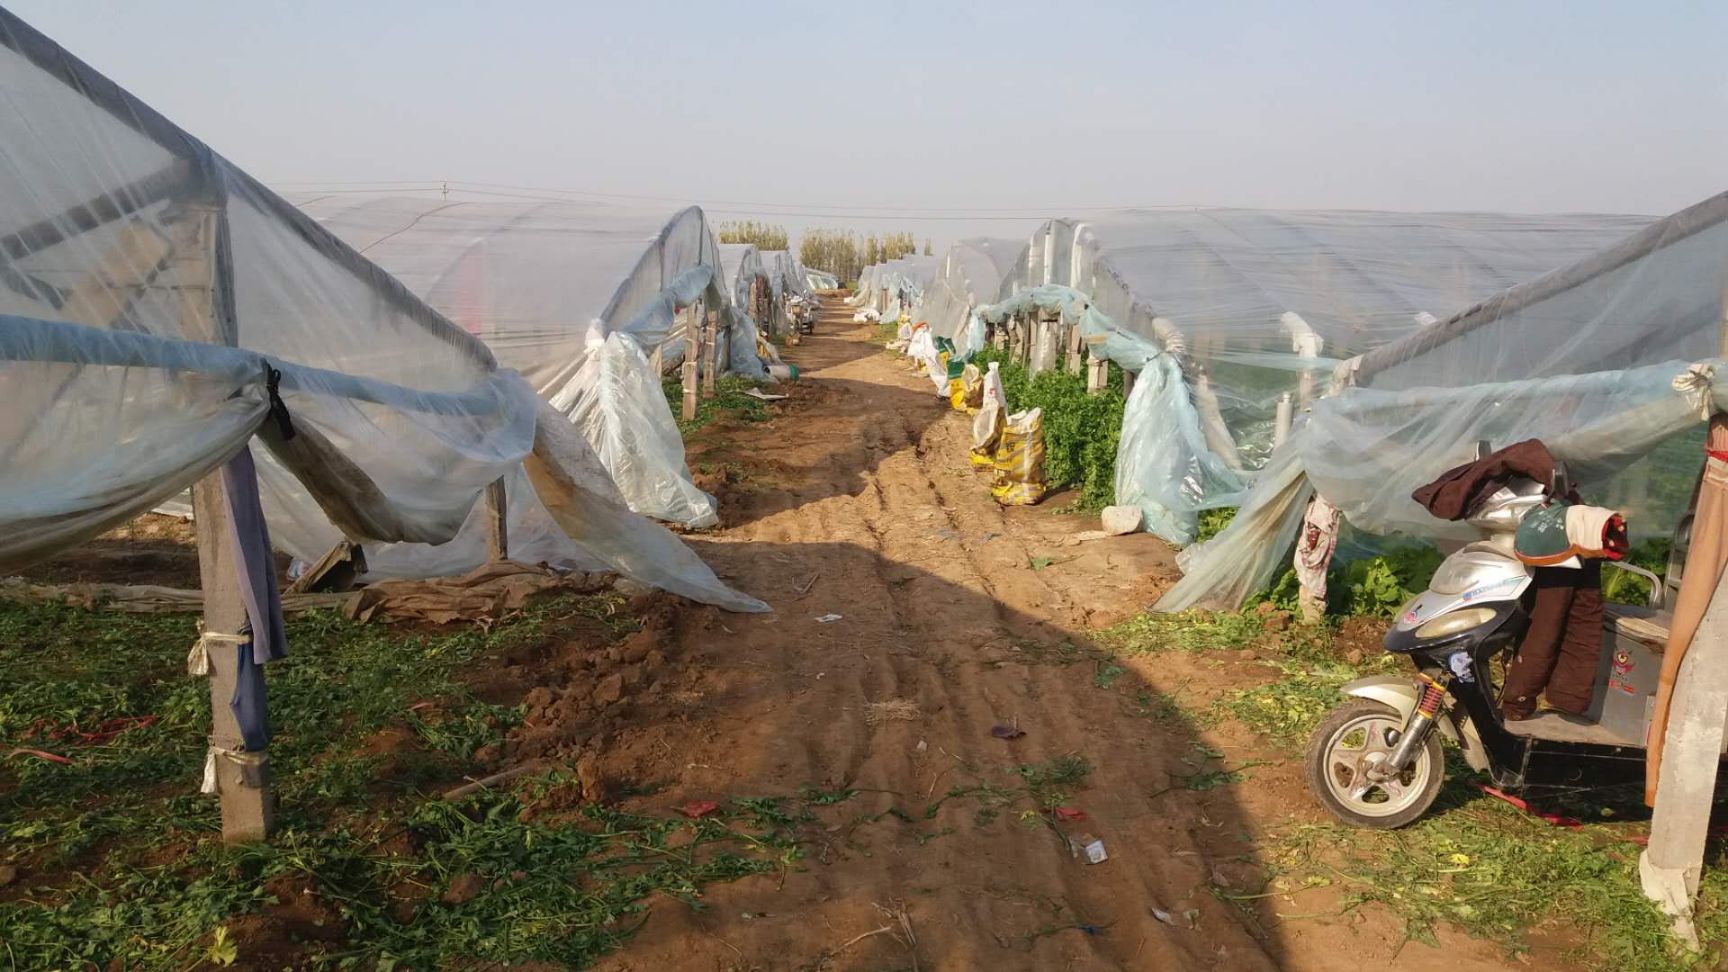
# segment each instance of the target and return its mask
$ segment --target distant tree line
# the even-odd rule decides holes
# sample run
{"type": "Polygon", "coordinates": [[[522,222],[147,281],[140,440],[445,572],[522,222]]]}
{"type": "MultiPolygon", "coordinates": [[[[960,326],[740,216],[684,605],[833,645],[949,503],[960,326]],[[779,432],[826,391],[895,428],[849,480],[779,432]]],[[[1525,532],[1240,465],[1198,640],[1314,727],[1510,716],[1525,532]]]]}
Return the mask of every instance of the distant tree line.
{"type": "MultiPolygon", "coordinates": [[[[863,236],[851,230],[835,229],[813,229],[805,232],[800,239],[799,259],[804,266],[833,273],[844,283],[855,282],[865,267],[919,252],[919,247],[912,233],[893,233],[882,236],[872,234],[863,236]]],[[[926,239],[922,251],[927,255],[932,253],[931,243],[926,239]]]]}
{"type": "MultiPolygon", "coordinates": [[[[861,235],[851,230],[837,229],[814,229],[805,232],[800,239],[799,260],[805,267],[834,273],[844,283],[855,282],[865,267],[919,252],[919,246],[913,234],[909,232],[861,235]]],[[[784,226],[751,220],[722,222],[717,226],[719,242],[755,244],[760,250],[789,250],[789,235],[784,226]]],[[[923,255],[932,255],[934,249],[927,238],[922,247],[923,255]]]]}
{"type": "Polygon", "coordinates": [[[789,250],[789,236],[787,230],[782,226],[747,220],[720,223],[718,227],[718,237],[720,243],[743,243],[756,245],[759,250],[789,250]]]}

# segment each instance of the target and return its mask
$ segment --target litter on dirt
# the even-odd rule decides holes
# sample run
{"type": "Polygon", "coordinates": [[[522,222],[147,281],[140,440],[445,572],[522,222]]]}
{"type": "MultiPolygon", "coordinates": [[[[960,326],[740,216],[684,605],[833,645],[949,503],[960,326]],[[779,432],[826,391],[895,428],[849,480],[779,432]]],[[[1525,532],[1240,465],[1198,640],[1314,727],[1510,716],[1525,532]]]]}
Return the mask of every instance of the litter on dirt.
{"type": "Polygon", "coordinates": [[[1190,909],[1177,914],[1154,907],[1150,911],[1157,920],[1167,925],[1178,927],[1195,928],[1199,913],[1198,909],[1190,909]]]}
{"type": "Polygon", "coordinates": [[[866,724],[871,726],[890,721],[914,721],[922,715],[916,702],[908,699],[897,698],[868,703],[866,707],[865,720],[866,724]]]}
{"type": "Polygon", "coordinates": [[[1078,821],[1085,820],[1086,816],[1085,812],[1077,809],[1065,807],[1056,807],[1053,812],[1056,818],[1063,821],[1078,821]]]}
{"type": "Polygon", "coordinates": [[[33,756],[48,761],[65,765],[73,765],[74,761],[66,757],[41,750],[24,748],[15,748],[8,753],[8,757],[23,755],[33,756]]]}
{"type": "Polygon", "coordinates": [[[707,800],[690,801],[679,808],[681,814],[692,819],[699,819],[710,815],[719,810],[718,802],[707,800]]]}
{"type": "Polygon", "coordinates": [[[1071,854],[1078,858],[1084,858],[1088,864],[1099,864],[1109,859],[1102,839],[1089,834],[1083,833],[1069,838],[1071,854]]]}
{"type": "Polygon", "coordinates": [[[765,393],[755,388],[751,388],[745,392],[745,395],[764,401],[779,401],[787,398],[790,396],[779,394],[773,394],[765,393]]]}
{"type": "Polygon", "coordinates": [[[996,725],[991,729],[991,734],[997,738],[1007,740],[1019,739],[1025,735],[1025,731],[1014,726],[1002,725],[996,725]]]}
{"type": "Polygon", "coordinates": [[[819,616],[814,619],[817,623],[831,623],[843,619],[843,615],[835,613],[830,613],[819,616]]]}

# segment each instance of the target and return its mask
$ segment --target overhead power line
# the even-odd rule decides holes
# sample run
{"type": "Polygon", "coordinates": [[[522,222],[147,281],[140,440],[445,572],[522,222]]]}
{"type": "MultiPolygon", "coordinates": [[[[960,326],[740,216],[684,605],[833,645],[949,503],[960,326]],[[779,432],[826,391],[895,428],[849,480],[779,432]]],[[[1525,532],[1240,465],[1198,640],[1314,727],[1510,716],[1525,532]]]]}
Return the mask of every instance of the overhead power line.
{"type": "Polygon", "coordinates": [[[493,183],[434,180],[383,180],[367,182],[277,182],[278,188],[359,194],[393,191],[455,192],[492,197],[553,201],[564,198],[595,199],[675,205],[701,204],[706,212],[718,215],[787,216],[846,219],[914,219],[960,221],[979,220],[1039,220],[1058,215],[1111,212],[1126,209],[1194,209],[1188,205],[1084,207],[1062,206],[997,208],[837,205],[776,203],[727,200],[695,200],[643,194],[608,193],[595,191],[493,183]]]}

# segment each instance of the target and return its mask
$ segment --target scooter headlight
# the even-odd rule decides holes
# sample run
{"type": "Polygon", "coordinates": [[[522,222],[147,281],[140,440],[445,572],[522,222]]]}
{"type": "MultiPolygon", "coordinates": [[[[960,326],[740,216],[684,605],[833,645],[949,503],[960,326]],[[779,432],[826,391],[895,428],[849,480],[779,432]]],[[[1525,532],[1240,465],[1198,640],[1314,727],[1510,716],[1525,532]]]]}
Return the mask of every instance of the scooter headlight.
{"type": "Polygon", "coordinates": [[[1488,622],[1496,616],[1495,609],[1484,607],[1476,607],[1448,613],[1427,622],[1416,629],[1416,637],[1422,639],[1434,639],[1455,635],[1488,622]]]}

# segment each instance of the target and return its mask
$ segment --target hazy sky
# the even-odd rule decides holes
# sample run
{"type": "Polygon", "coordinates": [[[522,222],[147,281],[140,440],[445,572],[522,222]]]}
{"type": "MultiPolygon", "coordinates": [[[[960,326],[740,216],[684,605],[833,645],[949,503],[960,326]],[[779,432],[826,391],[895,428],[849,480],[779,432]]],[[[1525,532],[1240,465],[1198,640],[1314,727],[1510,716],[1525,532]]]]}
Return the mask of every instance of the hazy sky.
{"type": "Polygon", "coordinates": [[[1728,2],[1133,3],[1041,2],[728,3],[382,0],[257,3],[246,0],[0,0],[24,18],[271,185],[456,180],[701,202],[720,219],[755,213],[793,225],[843,224],[887,231],[905,223],[942,240],[963,234],[1022,235],[1041,217],[1099,207],[1143,205],[1669,212],[1728,187],[1728,2]]]}

